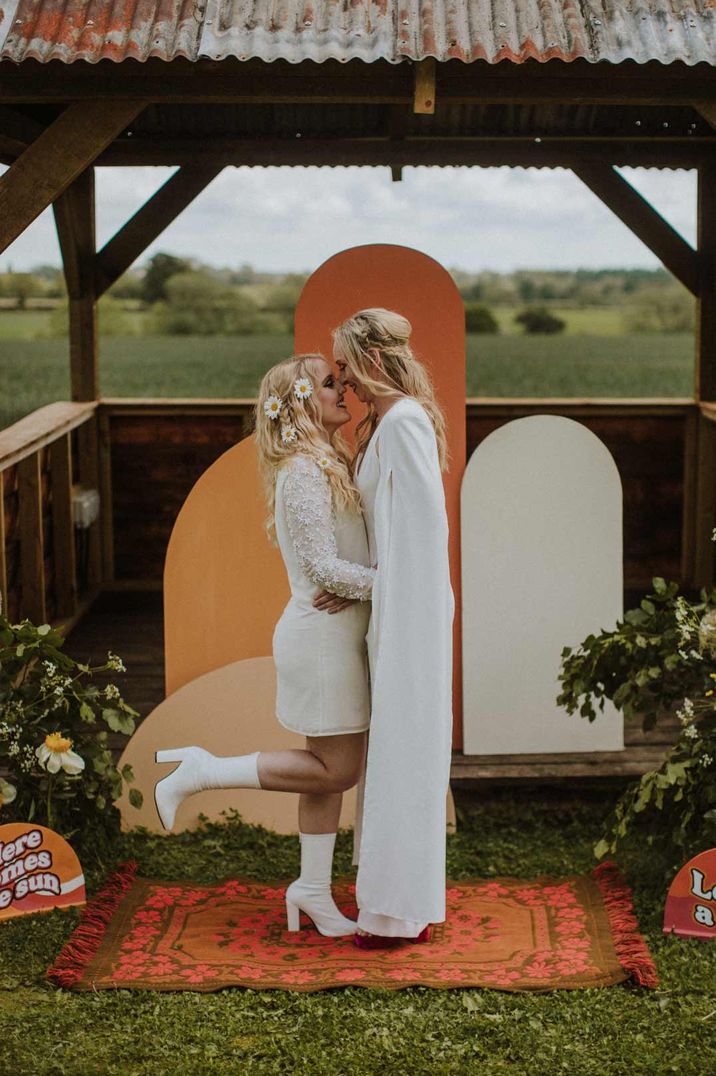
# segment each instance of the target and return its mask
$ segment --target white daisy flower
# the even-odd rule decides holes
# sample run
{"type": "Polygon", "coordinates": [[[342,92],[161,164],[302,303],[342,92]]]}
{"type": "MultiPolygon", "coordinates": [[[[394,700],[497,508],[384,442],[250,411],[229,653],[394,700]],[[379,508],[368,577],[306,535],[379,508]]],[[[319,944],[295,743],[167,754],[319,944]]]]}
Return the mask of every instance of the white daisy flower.
{"type": "Polygon", "coordinates": [[[331,461],[327,456],[323,456],[317,460],[318,465],[325,471],[330,467],[331,461]]]}
{"type": "Polygon", "coordinates": [[[266,400],[264,404],[264,411],[268,418],[272,420],[278,418],[283,406],[282,400],[278,397],[274,395],[270,395],[266,400]]]}
{"type": "Polygon", "coordinates": [[[17,794],[17,790],[15,786],[1,778],[0,779],[0,808],[6,804],[8,804],[14,801],[17,794]]]}
{"type": "Polygon", "coordinates": [[[281,439],[284,444],[289,444],[295,442],[298,436],[298,430],[292,425],[283,426],[281,433],[281,439]]]}
{"type": "Polygon", "coordinates": [[[306,378],[298,378],[294,383],[294,393],[297,398],[301,399],[305,399],[311,396],[313,391],[313,386],[310,380],[306,378]]]}
{"type": "Polygon", "coordinates": [[[60,732],[54,732],[47,735],[43,744],[35,750],[35,754],[41,767],[53,774],[62,769],[67,773],[72,775],[80,773],[85,768],[85,762],[80,756],[71,750],[72,744],[71,740],[62,736],[60,732]]]}

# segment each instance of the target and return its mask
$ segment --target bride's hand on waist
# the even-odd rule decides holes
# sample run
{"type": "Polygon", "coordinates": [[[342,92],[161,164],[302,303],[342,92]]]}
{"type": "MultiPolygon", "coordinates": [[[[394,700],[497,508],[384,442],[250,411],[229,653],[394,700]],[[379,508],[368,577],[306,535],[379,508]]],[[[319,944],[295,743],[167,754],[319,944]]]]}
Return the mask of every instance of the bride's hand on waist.
{"type": "Polygon", "coordinates": [[[329,591],[325,590],[321,590],[316,596],[313,601],[313,607],[319,610],[330,613],[335,613],[340,611],[350,605],[356,604],[357,599],[352,599],[344,598],[329,591]]]}

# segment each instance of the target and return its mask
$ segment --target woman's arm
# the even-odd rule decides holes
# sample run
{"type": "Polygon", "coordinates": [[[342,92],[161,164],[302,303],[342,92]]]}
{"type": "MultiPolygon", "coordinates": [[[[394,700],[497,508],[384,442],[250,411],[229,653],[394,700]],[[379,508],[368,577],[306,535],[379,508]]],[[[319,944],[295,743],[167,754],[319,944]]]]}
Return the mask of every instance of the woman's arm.
{"type": "Polygon", "coordinates": [[[375,572],[372,568],[339,558],[336,544],[330,487],[327,477],[316,463],[306,457],[295,457],[283,484],[283,500],[287,524],[301,568],[308,578],[320,588],[347,599],[370,600],[375,572]]]}

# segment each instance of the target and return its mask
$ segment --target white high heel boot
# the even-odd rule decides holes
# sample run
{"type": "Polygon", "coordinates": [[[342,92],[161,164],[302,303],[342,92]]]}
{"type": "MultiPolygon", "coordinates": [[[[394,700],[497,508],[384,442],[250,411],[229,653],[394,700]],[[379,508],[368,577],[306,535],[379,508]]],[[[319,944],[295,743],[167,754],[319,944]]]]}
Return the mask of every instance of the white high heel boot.
{"type": "Polygon", "coordinates": [[[165,829],[169,831],[173,827],[176,811],[183,800],[188,796],[204,790],[220,788],[261,788],[258,775],[258,752],[248,755],[224,757],[216,756],[198,746],[156,751],[155,758],[156,763],[180,762],[179,766],[155,785],[154,794],[155,802],[160,819],[165,829]]]}
{"type": "Polygon", "coordinates": [[[332,864],[336,833],[308,834],[300,833],[301,851],[301,875],[286,889],[286,902],[288,926],[288,931],[298,931],[300,927],[300,912],[302,911],[310,917],[319,933],[325,936],[337,937],[355,933],[358,924],[341,914],[334,902],[331,890],[332,864]]]}

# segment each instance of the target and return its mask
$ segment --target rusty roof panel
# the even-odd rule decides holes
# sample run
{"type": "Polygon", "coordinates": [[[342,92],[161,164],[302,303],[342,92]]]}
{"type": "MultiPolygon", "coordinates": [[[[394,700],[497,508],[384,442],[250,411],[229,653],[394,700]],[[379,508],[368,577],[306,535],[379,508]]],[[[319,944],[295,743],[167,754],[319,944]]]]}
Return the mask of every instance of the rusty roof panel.
{"type": "Polygon", "coordinates": [[[433,56],[440,60],[486,61],[490,63],[581,59],[619,63],[626,60],[716,64],[716,0],[422,0],[0,0],[0,58],[97,62],[102,59],[186,58],[287,60],[291,62],[356,59],[398,61],[433,56]]]}
{"type": "Polygon", "coordinates": [[[716,0],[638,0],[616,3],[612,0],[208,0],[199,53],[218,59],[230,56],[299,62],[305,59],[418,60],[424,58],[523,62],[528,59],[569,61],[579,58],[595,61],[651,60],[716,63],[716,0]]]}
{"type": "Polygon", "coordinates": [[[7,7],[11,9],[7,34],[0,50],[0,58],[20,62],[26,59],[42,61],[58,60],[69,63],[79,59],[94,63],[104,59],[119,61],[131,58],[142,62],[152,57],[169,60],[179,57],[197,59],[204,5],[191,0],[14,0],[9,4],[0,0],[0,12],[7,7]]]}

